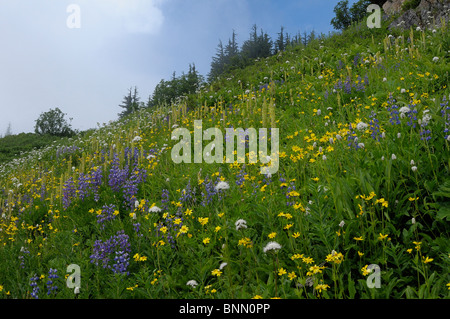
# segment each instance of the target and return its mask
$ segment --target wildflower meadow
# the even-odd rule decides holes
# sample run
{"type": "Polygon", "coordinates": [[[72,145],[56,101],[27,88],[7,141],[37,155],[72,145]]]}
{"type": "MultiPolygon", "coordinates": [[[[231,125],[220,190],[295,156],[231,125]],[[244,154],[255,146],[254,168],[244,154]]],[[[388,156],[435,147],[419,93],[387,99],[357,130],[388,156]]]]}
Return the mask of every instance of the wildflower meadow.
{"type": "Polygon", "coordinates": [[[242,69],[233,70],[191,96],[176,103],[138,111],[118,121],[111,121],[81,135],[53,143],[39,150],[30,152],[0,166],[0,298],[23,299],[151,299],[270,299],[436,298],[449,298],[450,294],[450,203],[450,97],[449,84],[450,34],[446,24],[435,30],[389,30],[381,28],[352,27],[340,34],[315,39],[307,46],[295,46],[242,69]],[[190,133],[191,148],[182,149],[190,156],[203,155],[198,162],[174,162],[175,147],[181,138],[172,134],[179,127],[190,133]],[[262,157],[259,149],[250,150],[249,129],[267,129],[267,151],[262,157]],[[202,120],[203,131],[217,127],[221,136],[204,136],[199,146],[194,143],[194,121],[202,120]],[[278,151],[274,152],[270,141],[274,127],[279,133],[278,151]],[[225,159],[225,145],[231,139],[236,149],[225,159]],[[262,169],[277,159],[277,170],[264,174],[262,169]],[[238,143],[245,146],[245,153],[238,159],[238,143]],[[235,136],[226,133],[229,128],[242,130],[235,136]]]}

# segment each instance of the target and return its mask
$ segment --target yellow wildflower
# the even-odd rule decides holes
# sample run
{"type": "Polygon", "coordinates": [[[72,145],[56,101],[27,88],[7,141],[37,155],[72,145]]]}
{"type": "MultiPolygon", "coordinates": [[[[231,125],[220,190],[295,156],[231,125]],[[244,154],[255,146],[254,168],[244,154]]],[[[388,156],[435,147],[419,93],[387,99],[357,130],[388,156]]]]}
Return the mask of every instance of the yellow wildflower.
{"type": "Polygon", "coordinates": [[[219,270],[221,269],[213,269],[215,270],[211,271],[212,275],[215,276],[220,277],[222,273],[223,272],[219,270]]]}
{"type": "Polygon", "coordinates": [[[284,268],[280,268],[278,271],[278,276],[281,276],[287,273],[285,269],[284,268]]]}

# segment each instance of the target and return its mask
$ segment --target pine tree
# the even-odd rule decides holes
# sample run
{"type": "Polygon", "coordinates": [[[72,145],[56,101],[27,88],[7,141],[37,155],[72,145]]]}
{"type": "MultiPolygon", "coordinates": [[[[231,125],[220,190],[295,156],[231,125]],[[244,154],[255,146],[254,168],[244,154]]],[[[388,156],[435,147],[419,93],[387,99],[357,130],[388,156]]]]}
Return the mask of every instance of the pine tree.
{"type": "Polygon", "coordinates": [[[120,107],[125,109],[125,110],[118,114],[120,118],[122,118],[138,110],[140,106],[140,102],[139,104],[140,99],[138,95],[137,87],[134,87],[134,93],[131,87],[127,96],[124,96],[124,101],[123,99],[122,104],[119,105],[120,107]]]}
{"type": "Polygon", "coordinates": [[[219,44],[216,50],[216,54],[217,55],[212,58],[210,74],[209,72],[208,76],[208,80],[211,81],[224,72],[225,68],[225,53],[222,41],[220,40],[219,39],[219,44]]]}
{"type": "Polygon", "coordinates": [[[8,126],[4,135],[4,137],[12,135],[12,129],[10,121],[8,125],[8,126]]]}
{"type": "Polygon", "coordinates": [[[281,29],[279,33],[278,32],[278,37],[276,41],[275,42],[275,53],[277,53],[281,51],[284,51],[286,44],[284,36],[284,28],[285,27],[281,26],[281,29]]]}
{"type": "Polygon", "coordinates": [[[225,46],[224,51],[224,61],[225,66],[224,68],[225,72],[230,70],[232,68],[239,65],[239,49],[238,45],[236,41],[236,36],[237,36],[234,30],[233,30],[231,39],[228,40],[228,44],[225,46]]]}
{"type": "Polygon", "coordinates": [[[256,23],[252,28],[252,32],[249,39],[245,41],[242,47],[242,54],[245,59],[249,60],[253,60],[259,58],[266,58],[272,54],[272,47],[273,43],[267,33],[265,33],[262,29],[259,37],[257,33],[257,28],[256,23]]]}

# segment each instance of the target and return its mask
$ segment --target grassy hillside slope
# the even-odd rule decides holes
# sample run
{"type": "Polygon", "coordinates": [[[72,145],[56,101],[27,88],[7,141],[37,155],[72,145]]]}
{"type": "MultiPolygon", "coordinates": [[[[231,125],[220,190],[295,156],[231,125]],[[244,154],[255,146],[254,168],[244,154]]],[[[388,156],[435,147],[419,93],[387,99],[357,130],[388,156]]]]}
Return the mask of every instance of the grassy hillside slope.
{"type": "Polygon", "coordinates": [[[446,26],[434,31],[412,31],[390,34],[384,29],[355,28],[338,35],[289,50],[222,77],[184,104],[136,113],[124,120],[111,123],[76,139],[52,146],[0,167],[0,298],[369,298],[448,298],[450,278],[449,220],[450,216],[449,87],[449,30],[446,26]],[[279,128],[279,171],[269,176],[260,174],[261,163],[249,163],[247,152],[245,163],[174,163],[170,153],[177,142],[170,135],[177,126],[194,132],[194,120],[200,120],[203,128],[218,127],[223,133],[230,128],[279,128]],[[79,291],[66,287],[71,264],[78,265],[81,276],[79,291]],[[229,188],[215,188],[222,180],[229,188]],[[371,265],[379,266],[371,272],[371,265]]]}

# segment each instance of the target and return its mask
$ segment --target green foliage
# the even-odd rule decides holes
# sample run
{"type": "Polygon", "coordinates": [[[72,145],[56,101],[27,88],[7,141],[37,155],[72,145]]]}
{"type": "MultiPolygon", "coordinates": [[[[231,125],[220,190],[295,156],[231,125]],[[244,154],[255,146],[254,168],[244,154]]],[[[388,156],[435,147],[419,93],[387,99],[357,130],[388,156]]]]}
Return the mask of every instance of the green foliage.
{"type": "Polygon", "coordinates": [[[402,5],[402,10],[405,11],[412,9],[415,9],[420,4],[421,0],[406,0],[402,5]]]}
{"type": "Polygon", "coordinates": [[[121,113],[118,114],[120,119],[121,118],[125,117],[139,110],[140,106],[138,92],[137,87],[135,87],[133,92],[132,88],[129,89],[128,95],[124,96],[124,98],[122,102],[119,106],[124,109],[121,113]]]}
{"type": "Polygon", "coordinates": [[[36,121],[35,128],[35,134],[46,135],[46,134],[50,135],[62,137],[69,137],[74,135],[77,133],[71,128],[71,124],[65,119],[65,114],[57,107],[46,112],[42,113],[36,121]]]}
{"type": "Polygon", "coordinates": [[[352,23],[356,23],[362,20],[366,16],[367,12],[366,13],[367,7],[373,2],[369,0],[359,0],[356,2],[349,8],[348,4],[348,0],[342,0],[336,5],[334,9],[335,17],[331,20],[331,24],[335,29],[339,30],[343,30],[348,28],[352,23]]]}
{"type": "Polygon", "coordinates": [[[0,163],[5,163],[10,161],[24,153],[40,149],[51,144],[52,142],[60,140],[60,137],[56,136],[48,135],[43,135],[31,133],[22,133],[15,135],[10,135],[0,138],[0,163]]]}
{"type": "Polygon", "coordinates": [[[199,88],[203,81],[203,77],[199,74],[195,67],[195,64],[189,66],[189,70],[187,74],[183,73],[180,77],[176,77],[174,72],[171,80],[167,81],[162,79],[155,88],[152,95],[149,99],[147,103],[147,107],[152,108],[163,105],[169,105],[176,102],[181,98],[195,93],[199,88]]]}

